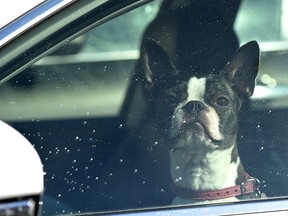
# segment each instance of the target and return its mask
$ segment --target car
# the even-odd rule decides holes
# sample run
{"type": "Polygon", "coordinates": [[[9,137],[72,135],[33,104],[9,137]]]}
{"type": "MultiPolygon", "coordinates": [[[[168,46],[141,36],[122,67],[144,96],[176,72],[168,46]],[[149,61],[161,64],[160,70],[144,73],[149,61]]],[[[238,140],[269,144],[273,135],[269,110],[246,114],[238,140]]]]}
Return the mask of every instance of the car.
{"type": "MultiPolygon", "coordinates": [[[[288,156],[287,145],[287,112],[288,82],[286,74],[288,50],[287,0],[238,0],[231,2],[218,0],[202,1],[151,0],[131,0],[127,1],[107,0],[87,0],[83,1],[63,0],[37,1],[20,12],[11,13],[11,18],[1,24],[0,37],[0,118],[21,133],[35,148],[43,163],[45,188],[38,213],[42,215],[89,215],[93,214],[110,215],[228,215],[266,213],[276,214],[287,213],[288,193],[287,179],[288,171],[287,164],[288,156]],[[261,53],[260,69],[257,77],[255,90],[250,102],[249,112],[242,115],[239,123],[238,146],[242,161],[247,172],[260,180],[262,192],[268,195],[267,199],[200,205],[171,205],[174,196],[170,190],[170,182],[168,161],[154,160],[160,170],[155,173],[147,171],[148,158],[139,147],[120,156],[123,143],[127,146],[127,136],[129,132],[142,127],[143,113],[147,105],[135,73],[140,53],[141,42],[145,36],[157,38],[168,37],[161,35],[161,28],[152,28],[151,24],[167,5],[177,8],[187,8],[194,4],[204,13],[195,13],[195,22],[215,11],[225,18],[225,25],[229,26],[234,41],[239,41],[238,46],[254,39],[259,42],[261,53]],[[120,168],[127,161],[132,161],[128,167],[120,168]]],[[[200,65],[207,64],[211,54],[216,53],[222,46],[227,50],[235,50],[227,38],[213,36],[206,40],[210,51],[208,57],[205,52],[198,61],[200,65]]],[[[229,60],[224,58],[217,58],[209,62],[214,66],[229,60]]],[[[193,50],[193,38],[187,42],[183,40],[184,48],[193,50]]],[[[0,193],[1,203],[11,202],[11,197],[4,198],[0,193]]],[[[18,200],[22,200],[23,195],[19,194],[18,200]]],[[[156,143],[151,148],[159,148],[156,143]]],[[[169,23],[176,20],[176,15],[169,23]]]]}

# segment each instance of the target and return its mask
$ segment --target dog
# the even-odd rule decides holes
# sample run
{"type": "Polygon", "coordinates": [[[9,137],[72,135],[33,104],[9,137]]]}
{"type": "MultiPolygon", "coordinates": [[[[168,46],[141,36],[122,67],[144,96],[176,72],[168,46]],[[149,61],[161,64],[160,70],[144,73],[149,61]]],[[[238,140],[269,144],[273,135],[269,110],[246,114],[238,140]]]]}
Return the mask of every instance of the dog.
{"type": "Polygon", "coordinates": [[[176,196],[172,203],[177,204],[209,203],[259,198],[261,194],[259,190],[259,180],[248,175],[244,169],[237,148],[237,133],[240,109],[246,99],[252,96],[255,86],[255,81],[259,66],[259,44],[255,41],[251,41],[240,47],[232,58],[221,71],[193,71],[189,68],[178,70],[171,61],[166,51],[154,40],[150,38],[145,38],[142,43],[140,55],[140,65],[143,73],[145,99],[148,105],[147,120],[143,129],[147,141],[164,145],[168,148],[170,160],[171,189],[176,196]]]}

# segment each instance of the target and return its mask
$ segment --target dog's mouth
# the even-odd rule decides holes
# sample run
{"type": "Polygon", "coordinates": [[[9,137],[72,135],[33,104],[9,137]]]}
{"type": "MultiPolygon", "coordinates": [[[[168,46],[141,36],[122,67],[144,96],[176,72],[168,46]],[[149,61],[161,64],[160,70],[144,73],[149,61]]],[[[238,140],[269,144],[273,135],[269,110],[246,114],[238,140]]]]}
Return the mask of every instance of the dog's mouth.
{"type": "Polygon", "coordinates": [[[219,130],[212,127],[209,127],[207,123],[204,122],[200,119],[195,119],[195,120],[188,122],[186,122],[184,121],[180,128],[177,132],[173,138],[175,141],[175,142],[182,137],[187,135],[188,134],[194,137],[199,138],[205,139],[212,143],[216,145],[219,145],[223,139],[223,138],[219,130]]]}
{"type": "Polygon", "coordinates": [[[217,133],[207,126],[208,125],[200,120],[197,120],[188,124],[183,124],[182,130],[187,131],[187,129],[189,133],[192,133],[197,136],[201,136],[201,132],[202,133],[206,135],[207,135],[208,139],[209,139],[214,142],[220,142],[222,139],[223,138],[219,136],[218,133],[217,133]]]}

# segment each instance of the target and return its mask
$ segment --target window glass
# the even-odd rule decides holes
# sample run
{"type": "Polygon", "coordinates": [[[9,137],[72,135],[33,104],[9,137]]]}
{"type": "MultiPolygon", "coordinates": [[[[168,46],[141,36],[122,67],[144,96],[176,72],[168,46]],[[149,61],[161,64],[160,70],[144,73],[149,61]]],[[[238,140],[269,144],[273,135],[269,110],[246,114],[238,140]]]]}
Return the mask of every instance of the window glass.
{"type": "Polygon", "coordinates": [[[287,39],[285,23],[285,13],[282,13],[282,7],[285,6],[282,0],[271,1],[267,0],[262,1],[258,0],[248,1],[250,0],[245,0],[241,2],[240,10],[237,16],[235,23],[235,30],[236,30],[240,40],[242,43],[252,39],[256,40],[260,42],[266,42],[279,41],[287,39]],[[271,16],[267,16],[268,13],[271,16]]]}
{"type": "Polygon", "coordinates": [[[234,26],[240,41],[240,43],[244,43],[250,40],[256,40],[260,42],[261,52],[261,61],[259,73],[257,81],[258,85],[253,96],[257,103],[254,103],[255,107],[261,106],[268,104],[278,108],[287,106],[286,100],[282,101],[286,96],[288,80],[288,76],[285,76],[287,68],[287,62],[288,38],[287,17],[288,5],[286,0],[279,0],[271,2],[266,0],[262,1],[253,1],[245,0],[241,2],[239,11],[234,26]]]}
{"type": "Polygon", "coordinates": [[[136,60],[139,55],[139,48],[142,35],[145,27],[153,18],[156,14],[159,7],[160,1],[145,6],[115,19],[86,33],[73,41],[67,46],[44,58],[1,87],[2,96],[0,99],[1,108],[0,115],[2,120],[25,121],[29,120],[50,119],[87,118],[105,116],[118,116],[128,86],[128,82],[136,60]],[[125,31],[119,31],[120,26],[126,26],[125,31]],[[22,107],[19,111],[18,107],[22,107]]]}
{"type": "MultiPolygon", "coordinates": [[[[146,128],[147,119],[165,115],[164,108],[173,106],[175,96],[184,99],[169,88],[165,93],[169,95],[168,99],[161,98],[165,94],[160,91],[153,92],[160,98],[155,105],[161,106],[163,112],[145,113],[150,101],[154,96],[144,94],[140,86],[132,87],[147,78],[144,88],[148,86],[150,75],[135,77],[142,39],[147,27],[159,13],[160,5],[169,1],[153,1],[91,30],[60,49],[38,61],[0,87],[0,117],[21,132],[36,148],[44,165],[45,174],[45,186],[43,215],[95,212],[163,206],[170,206],[175,196],[171,191],[171,169],[177,173],[180,167],[169,168],[170,159],[166,148],[159,144],[162,140],[153,133],[147,135],[146,145],[142,145],[143,137],[140,132],[146,128]],[[135,91],[130,99],[131,89],[135,91]],[[127,112],[122,113],[123,106],[127,112]]],[[[241,116],[239,123],[239,151],[243,165],[248,173],[260,179],[261,190],[271,197],[288,196],[287,177],[287,131],[288,126],[286,122],[288,82],[286,74],[288,46],[287,14],[288,4],[286,0],[242,0],[233,26],[240,44],[255,40],[259,42],[261,50],[261,62],[254,94],[251,100],[251,111],[241,116]]],[[[183,59],[198,62],[197,69],[216,70],[208,66],[217,63],[209,58],[214,54],[218,54],[217,48],[207,55],[203,54],[202,47],[210,41],[221,47],[222,43],[226,45],[226,35],[220,32],[209,38],[210,34],[197,34],[194,28],[189,29],[187,34],[180,35],[172,31],[182,28],[194,21],[198,27],[198,16],[201,28],[217,31],[210,22],[205,23],[202,19],[213,10],[205,4],[200,7],[205,12],[192,9],[193,13],[184,10],[177,0],[172,5],[173,13],[180,7],[181,14],[168,15],[171,26],[175,24],[175,20],[185,14],[188,18],[171,30],[169,26],[152,29],[151,37],[158,37],[158,32],[163,33],[161,37],[166,37],[158,44],[165,46],[168,55],[175,56],[172,67],[168,61],[163,64],[143,64],[142,67],[162,67],[169,72],[175,66],[182,69],[188,65],[181,64],[183,59]],[[177,46],[191,53],[174,53],[173,37],[180,41],[177,46]],[[197,19],[189,18],[192,13],[197,19]]],[[[221,88],[212,81],[212,85],[221,92],[221,97],[214,102],[223,109],[228,106],[230,99],[221,88]]],[[[176,80],[164,80],[161,76],[158,80],[168,86],[176,80]]],[[[204,80],[196,83],[190,90],[198,91],[204,80]]],[[[200,108],[199,104],[188,104],[185,109],[200,108]]],[[[224,2],[215,16],[223,15],[224,2]]],[[[211,92],[205,99],[212,97],[219,93],[211,92]]],[[[212,23],[218,25],[220,19],[215,19],[212,23]]],[[[181,181],[183,176],[177,176],[176,181],[181,181]]],[[[192,3],[183,4],[183,8],[188,7],[192,3]]],[[[212,116],[215,121],[223,118],[212,116]]],[[[166,56],[161,53],[154,58],[166,56]]],[[[170,127],[177,127],[178,121],[170,127]]],[[[183,85],[179,85],[179,90],[184,89],[183,85]]],[[[222,138],[216,134],[215,140],[222,138]]],[[[173,147],[169,146],[170,152],[174,151],[173,147]]],[[[163,129],[159,134],[167,132],[163,129]]],[[[230,37],[235,33],[229,32],[230,37]]],[[[168,19],[163,19],[164,24],[168,19]]],[[[204,153],[198,149],[200,154],[204,153]]],[[[180,202],[176,204],[187,204],[180,202]]]]}

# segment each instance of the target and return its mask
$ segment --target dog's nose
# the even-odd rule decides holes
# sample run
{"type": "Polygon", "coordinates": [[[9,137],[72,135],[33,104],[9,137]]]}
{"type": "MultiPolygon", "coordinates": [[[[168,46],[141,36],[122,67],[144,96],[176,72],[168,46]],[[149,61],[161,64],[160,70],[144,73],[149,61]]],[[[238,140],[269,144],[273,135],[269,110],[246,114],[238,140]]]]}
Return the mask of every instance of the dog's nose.
{"type": "Polygon", "coordinates": [[[192,112],[197,113],[205,109],[205,106],[203,102],[199,101],[189,101],[189,102],[185,104],[182,108],[184,111],[188,112],[192,112]]]}

